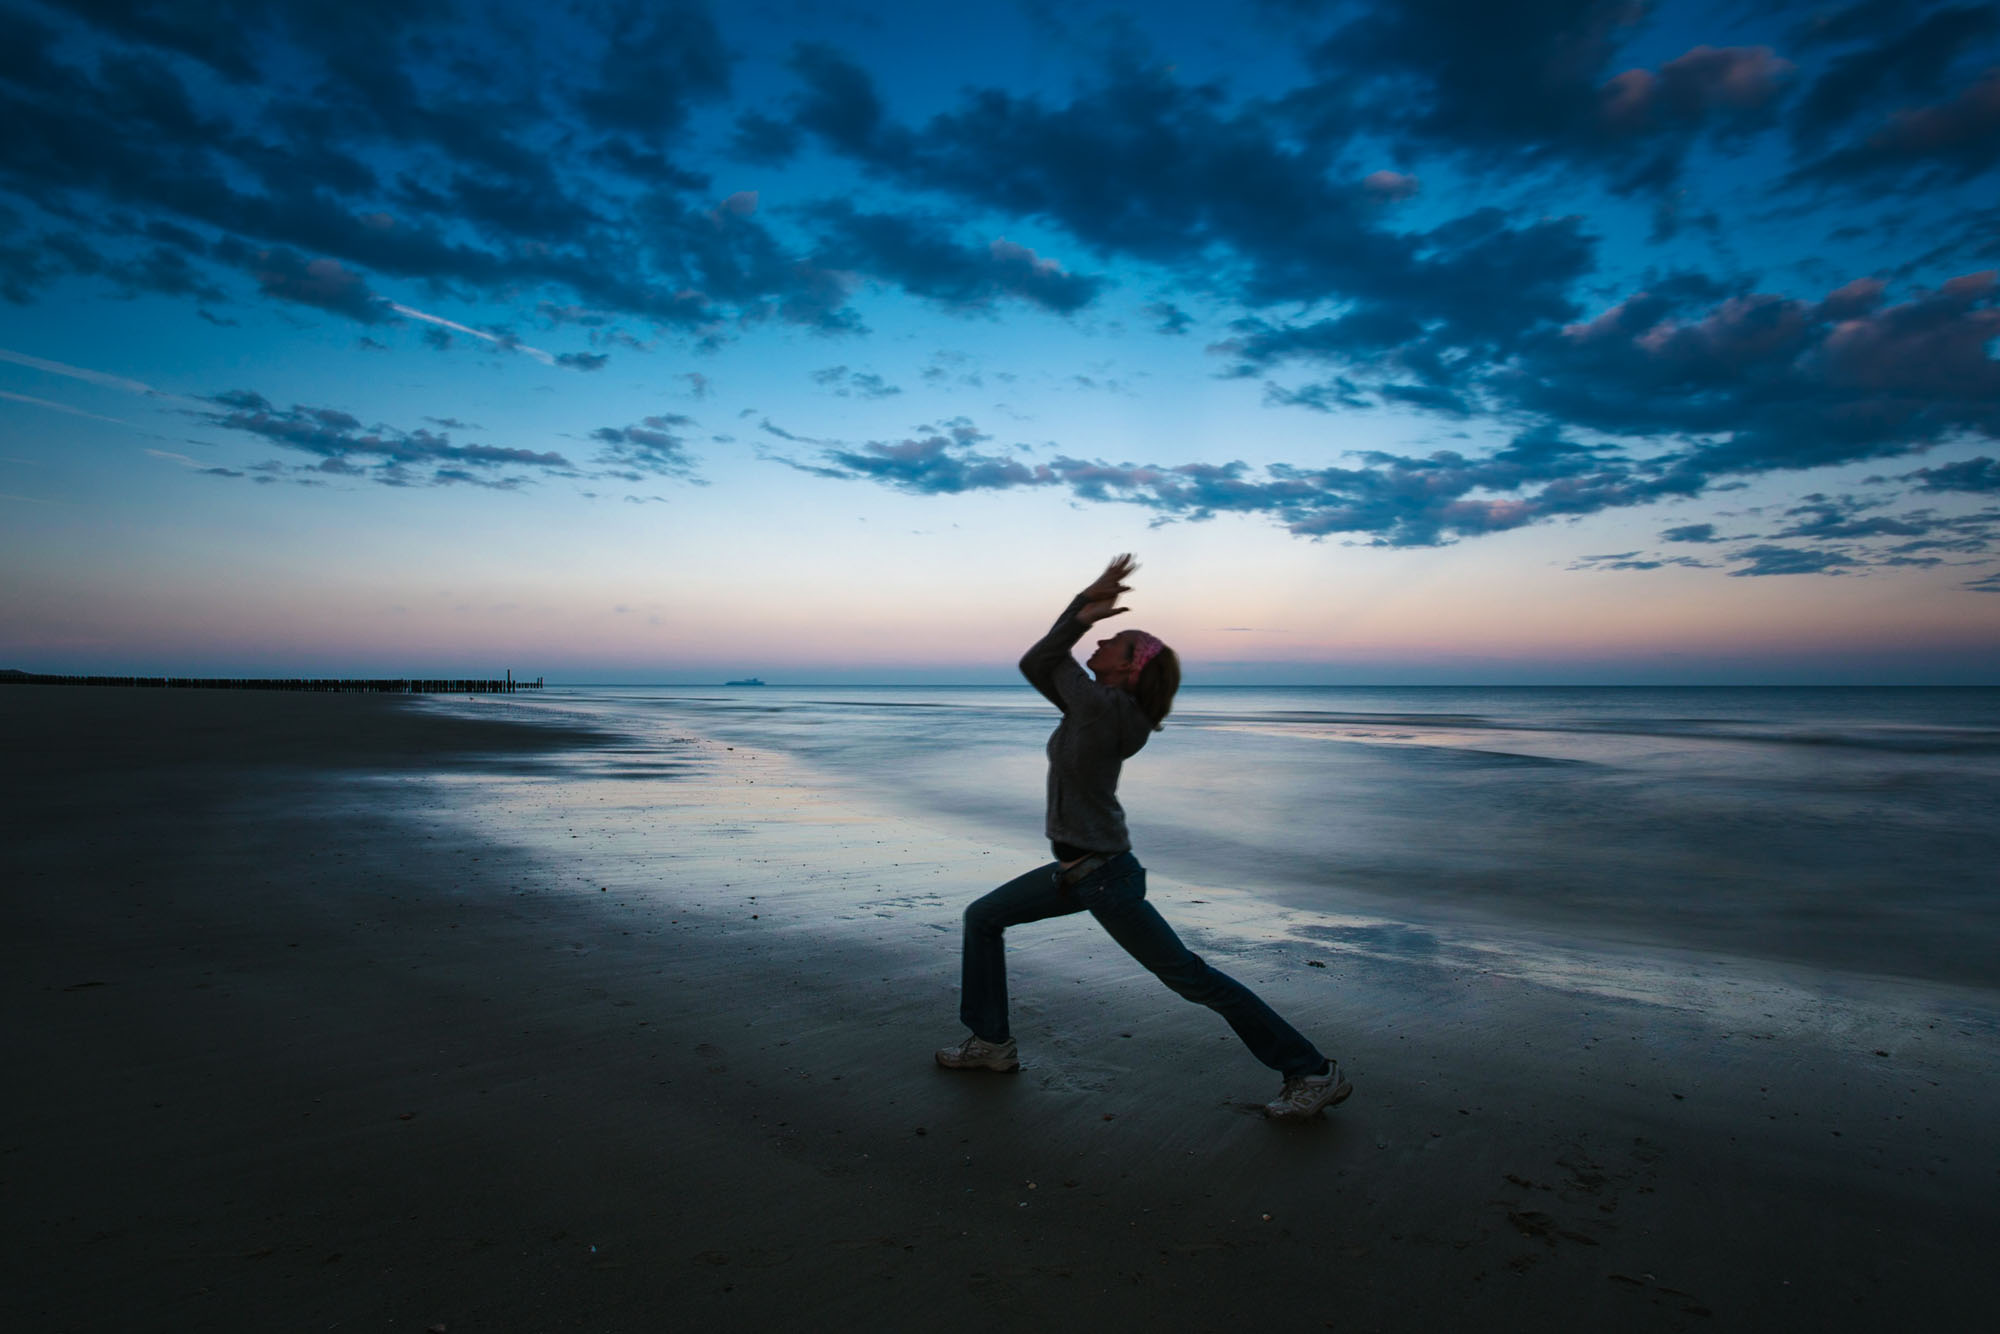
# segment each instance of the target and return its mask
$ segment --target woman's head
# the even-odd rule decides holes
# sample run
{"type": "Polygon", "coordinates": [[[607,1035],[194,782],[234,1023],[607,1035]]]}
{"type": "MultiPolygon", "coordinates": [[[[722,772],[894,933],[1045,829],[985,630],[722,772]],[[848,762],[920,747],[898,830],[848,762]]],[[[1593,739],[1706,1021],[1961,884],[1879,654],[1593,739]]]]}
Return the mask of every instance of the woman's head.
{"type": "Polygon", "coordinates": [[[1144,631],[1128,629],[1099,643],[1087,664],[1101,682],[1124,689],[1131,693],[1157,731],[1170,711],[1173,699],[1180,685],[1181,673],[1177,655],[1158,638],[1144,631]]]}

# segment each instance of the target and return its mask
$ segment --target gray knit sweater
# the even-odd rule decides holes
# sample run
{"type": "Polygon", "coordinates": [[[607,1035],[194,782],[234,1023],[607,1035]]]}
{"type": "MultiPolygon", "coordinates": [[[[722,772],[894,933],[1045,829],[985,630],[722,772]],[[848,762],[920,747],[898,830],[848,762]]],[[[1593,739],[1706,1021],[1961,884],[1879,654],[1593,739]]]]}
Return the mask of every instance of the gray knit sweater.
{"type": "Polygon", "coordinates": [[[1089,627],[1075,617],[1085,600],[1080,594],[1066,609],[1049,632],[1025,653],[1019,664],[1025,678],[1064,713],[1047,744],[1048,762],[1046,836],[1052,841],[1095,852],[1115,853],[1129,850],[1130,842],[1116,788],[1123,760],[1143,748],[1154,729],[1130,692],[1096,683],[1075,660],[1070,651],[1089,627]]]}

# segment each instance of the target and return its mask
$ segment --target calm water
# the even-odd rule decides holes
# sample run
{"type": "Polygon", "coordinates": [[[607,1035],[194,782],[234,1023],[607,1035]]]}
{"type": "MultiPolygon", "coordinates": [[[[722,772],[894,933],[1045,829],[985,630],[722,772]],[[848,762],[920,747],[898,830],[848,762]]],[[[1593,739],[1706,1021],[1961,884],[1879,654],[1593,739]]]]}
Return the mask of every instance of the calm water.
{"type": "MultiPolygon", "coordinates": [[[[1228,885],[1295,907],[1370,914],[1408,924],[1480,921],[1638,945],[1659,945],[1994,988],[2000,972],[2000,689],[1188,688],[1164,731],[1127,765],[1121,789],[1139,857],[1164,875],[1201,884],[1228,885]]],[[[581,713],[640,736],[695,732],[732,744],[784,752],[835,786],[866,790],[899,810],[1033,857],[1040,850],[1043,745],[1055,711],[1024,685],[1000,688],[556,688],[530,707],[581,713]]]]}

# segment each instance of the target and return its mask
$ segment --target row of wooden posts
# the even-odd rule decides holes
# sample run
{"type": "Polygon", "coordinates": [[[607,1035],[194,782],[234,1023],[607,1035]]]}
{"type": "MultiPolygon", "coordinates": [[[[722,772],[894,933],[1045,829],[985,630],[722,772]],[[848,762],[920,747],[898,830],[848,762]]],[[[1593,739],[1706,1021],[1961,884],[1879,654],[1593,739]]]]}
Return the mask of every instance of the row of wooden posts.
{"type": "Polygon", "coordinates": [[[129,687],[416,694],[495,694],[543,688],[543,678],[516,681],[509,672],[504,679],[412,679],[298,678],[200,678],[194,677],[69,675],[0,671],[0,684],[115,686],[129,687]]]}

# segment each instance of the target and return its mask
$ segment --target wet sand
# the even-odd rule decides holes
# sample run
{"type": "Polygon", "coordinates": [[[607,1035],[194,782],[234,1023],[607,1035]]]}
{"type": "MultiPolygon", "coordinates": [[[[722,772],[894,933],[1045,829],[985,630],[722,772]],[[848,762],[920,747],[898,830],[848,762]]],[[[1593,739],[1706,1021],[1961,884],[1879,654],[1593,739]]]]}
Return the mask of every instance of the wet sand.
{"type": "Polygon", "coordinates": [[[1855,1027],[1831,982],[1824,1008],[1721,1016],[1401,958],[1323,949],[1295,921],[1232,923],[1229,894],[1155,878],[1154,896],[1197,946],[1339,1055],[1357,1087],[1349,1104],[1312,1125],[1269,1124],[1254,1109],[1276,1086],[1219,1022],[1134,971],[1084,918],[1021,929],[1011,961],[1026,1070],[1014,1077],[944,1073],[927,1051],[953,1037],[958,908],[1039,850],[985,848],[814,784],[782,760],[687,737],[662,747],[523,721],[504,698],[452,718],[394,698],[15,686],[0,691],[6,766],[0,973],[7,995],[0,1142],[8,1329],[595,1330],[738,1328],[1464,1329],[1985,1329],[1991,1307],[1981,1275],[2000,1236],[1992,1006],[1913,1005],[1902,1025],[1855,1027]]]}

